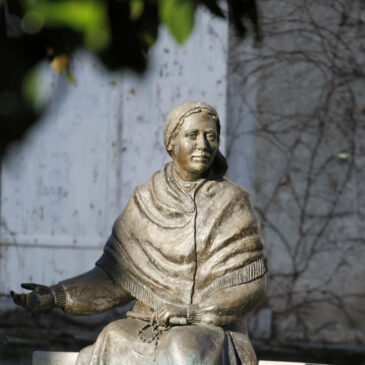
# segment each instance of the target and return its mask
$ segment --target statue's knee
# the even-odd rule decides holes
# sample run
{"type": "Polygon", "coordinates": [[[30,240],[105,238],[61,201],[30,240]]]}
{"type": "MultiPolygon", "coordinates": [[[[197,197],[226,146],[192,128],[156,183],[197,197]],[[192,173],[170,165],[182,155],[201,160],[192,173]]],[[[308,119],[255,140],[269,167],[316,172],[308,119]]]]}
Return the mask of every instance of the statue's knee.
{"type": "Polygon", "coordinates": [[[160,364],[192,365],[193,364],[203,364],[203,355],[195,336],[188,336],[181,334],[181,335],[177,332],[175,333],[171,333],[163,339],[160,343],[158,349],[158,359],[160,364]]]}
{"type": "Polygon", "coordinates": [[[102,341],[108,341],[117,335],[117,332],[114,323],[111,323],[104,327],[99,336],[98,339],[102,339],[102,341]]]}
{"type": "Polygon", "coordinates": [[[114,331],[114,322],[110,323],[104,327],[100,333],[100,335],[104,335],[104,336],[113,331],[114,331]]]}
{"type": "Polygon", "coordinates": [[[102,330],[101,335],[108,341],[115,341],[117,338],[119,343],[128,342],[134,339],[132,332],[130,327],[126,321],[127,320],[118,320],[120,321],[116,321],[109,324],[102,330]]]}

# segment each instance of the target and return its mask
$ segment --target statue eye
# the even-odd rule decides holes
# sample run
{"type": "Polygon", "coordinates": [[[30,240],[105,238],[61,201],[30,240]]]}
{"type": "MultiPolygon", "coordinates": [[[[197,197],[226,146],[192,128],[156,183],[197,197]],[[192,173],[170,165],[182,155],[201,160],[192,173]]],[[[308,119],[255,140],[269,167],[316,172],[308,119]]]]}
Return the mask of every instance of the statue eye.
{"type": "Polygon", "coordinates": [[[187,136],[188,138],[192,139],[196,139],[197,137],[197,133],[195,132],[190,132],[192,133],[188,133],[187,136]]]}
{"type": "Polygon", "coordinates": [[[208,133],[207,136],[208,140],[213,142],[214,141],[216,140],[216,136],[215,133],[208,133]]]}

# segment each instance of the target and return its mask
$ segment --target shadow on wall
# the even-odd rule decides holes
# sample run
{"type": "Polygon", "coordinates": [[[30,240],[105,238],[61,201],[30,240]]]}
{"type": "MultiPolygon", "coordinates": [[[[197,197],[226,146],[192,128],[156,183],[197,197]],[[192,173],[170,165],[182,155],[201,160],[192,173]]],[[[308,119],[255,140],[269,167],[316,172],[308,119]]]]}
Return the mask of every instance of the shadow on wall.
{"type": "Polygon", "coordinates": [[[261,0],[264,40],[262,48],[256,49],[231,37],[228,72],[229,80],[227,117],[229,121],[227,141],[229,163],[244,165],[240,162],[253,154],[255,159],[251,182],[257,213],[261,220],[267,249],[270,274],[267,299],[253,323],[266,322],[268,331],[262,331],[262,325],[250,327],[259,353],[292,358],[294,353],[301,353],[307,360],[340,364],[361,364],[365,362],[365,292],[364,288],[365,262],[365,190],[363,182],[365,178],[365,107],[364,38],[364,22],[365,10],[362,1],[339,0],[328,5],[314,0],[276,1],[274,7],[270,1],[261,0]],[[263,310],[273,311],[269,319],[262,318],[263,310]],[[246,144],[252,144],[255,153],[245,151],[246,144]],[[235,155],[240,151],[240,161],[235,155]]]}

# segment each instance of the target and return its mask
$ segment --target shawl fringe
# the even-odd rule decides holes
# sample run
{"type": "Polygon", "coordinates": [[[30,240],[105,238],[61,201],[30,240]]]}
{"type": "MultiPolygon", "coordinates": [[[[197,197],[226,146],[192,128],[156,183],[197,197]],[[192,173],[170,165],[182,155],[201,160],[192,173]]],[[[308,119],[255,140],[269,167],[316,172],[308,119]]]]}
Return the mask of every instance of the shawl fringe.
{"type": "MultiPolygon", "coordinates": [[[[116,259],[106,253],[104,253],[100,259],[96,263],[96,265],[102,268],[109,276],[126,290],[135,298],[143,303],[151,309],[155,310],[167,304],[173,304],[172,301],[168,301],[163,299],[158,296],[146,286],[140,283],[126,272],[117,261],[116,259]]],[[[205,288],[201,293],[200,298],[212,295],[218,291],[227,288],[250,282],[265,275],[268,271],[267,266],[267,261],[265,257],[262,257],[257,260],[233,272],[228,273],[223,277],[216,280],[205,288]]]]}
{"type": "Polygon", "coordinates": [[[198,298],[207,297],[212,295],[218,291],[226,288],[235,286],[253,281],[265,275],[268,271],[267,265],[267,261],[266,257],[262,257],[252,262],[235,271],[231,272],[220,278],[216,280],[205,288],[200,294],[198,298]]]}

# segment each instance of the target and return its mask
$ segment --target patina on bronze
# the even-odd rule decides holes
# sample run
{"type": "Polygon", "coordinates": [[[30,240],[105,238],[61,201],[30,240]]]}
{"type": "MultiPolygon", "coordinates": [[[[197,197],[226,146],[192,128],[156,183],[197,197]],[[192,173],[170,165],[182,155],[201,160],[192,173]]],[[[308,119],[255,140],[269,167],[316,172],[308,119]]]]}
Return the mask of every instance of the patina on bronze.
{"type": "Polygon", "coordinates": [[[123,212],[115,222],[103,254],[91,271],[49,287],[36,284],[22,284],[23,288],[33,291],[29,294],[18,294],[11,292],[14,302],[34,312],[56,306],[71,314],[95,314],[136,300],[133,311],[128,313],[128,318],[113,322],[104,328],[93,345],[81,350],[76,364],[202,364],[206,365],[225,364],[256,364],[256,357],[246,331],[245,316],[256,307],[265,295],[267,270],[263,242],[249,195],[245,190],[224,177],[227,167],[226,160],[219,150],[220,123],[216,110],[203,102],[187,102],[177,106],[168,115],[164,131],[164,144],[173,160],[153,175],[150,181],[136,188],[123,212]]]}

